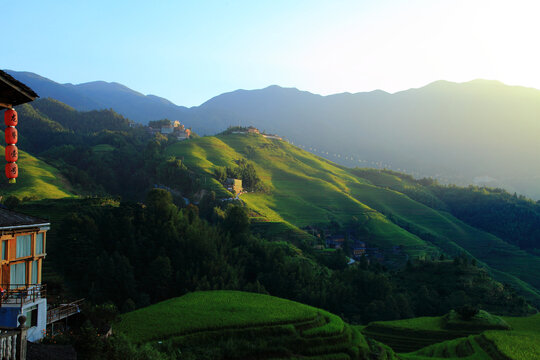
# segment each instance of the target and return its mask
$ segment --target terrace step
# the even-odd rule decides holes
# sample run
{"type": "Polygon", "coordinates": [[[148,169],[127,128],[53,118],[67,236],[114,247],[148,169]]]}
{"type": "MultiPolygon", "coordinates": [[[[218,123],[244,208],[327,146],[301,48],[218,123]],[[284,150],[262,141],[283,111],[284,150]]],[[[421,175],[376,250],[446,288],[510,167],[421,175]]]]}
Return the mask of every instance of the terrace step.
{"type": "Polygon", "coordinates": [[[494,360],[515,360],[501,353],[497,347],[492,341],[487,338],[482,334],[482,335],[477,336],[475,339],[477,343],[482,349],[484,351],[494,360]]]}

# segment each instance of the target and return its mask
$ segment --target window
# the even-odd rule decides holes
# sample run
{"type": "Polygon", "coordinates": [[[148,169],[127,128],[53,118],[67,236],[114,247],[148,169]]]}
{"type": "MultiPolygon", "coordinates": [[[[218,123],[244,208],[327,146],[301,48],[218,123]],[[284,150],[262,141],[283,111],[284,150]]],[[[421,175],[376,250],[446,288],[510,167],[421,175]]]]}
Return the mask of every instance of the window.
{"type": "Polygon", "coordinates": [[[37,306],[33,306],[25,310],[24,314],[26,318],[25,326],[30,327],[37,326],[38,313],[38,309],[37,306]]]}
{"type": "Polygon", "coordinates": [[[2,241],[2,250],[1,248],[2,254],[2,260],[7,260],[8,243],[7,239],[6,241],[2,241]]]}
{"type": "Polygon", "coordinates": [[[38,282],[39,263],[39,261],[37,260],[32,262],[31,281],[32,284],[37,284],[38,282]]]}
{"type": "Polygon", "coordinates": [[[16,258],[31,256],[31,235],[26,235],[22,236],[17,236],[16,239],[16,258]]]}
{"type": "Polygon", "coordinates": [[[19,263],[11,265],[10,266],[10,286],[12,289],[15,288],[22,286],[26,283],[26,263],[22,262],[24,263],[19,263]]]}
{"type": "Polygon", "coordinates": [[[36,254],[42,254],[45,252],[44,245],[44,234],[42,233],[38,233],[36,236],[36,254]]]}

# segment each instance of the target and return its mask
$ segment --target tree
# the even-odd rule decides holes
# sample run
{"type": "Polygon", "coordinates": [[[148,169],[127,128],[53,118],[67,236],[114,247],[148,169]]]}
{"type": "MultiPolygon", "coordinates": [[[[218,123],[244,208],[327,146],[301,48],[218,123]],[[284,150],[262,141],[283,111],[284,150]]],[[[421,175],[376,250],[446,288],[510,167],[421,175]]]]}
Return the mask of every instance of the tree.
{"type": "Polygon", "coordinates": [[[20,199],[17,197],[13,195],[9,195],[4,202],[4,206],[11,210],[15,209],[20,203],[20,199]]]}
{"type": "Polygon", "coordinates": [[[226,212],[226,216],[222,226],[225,231],[231,235],[231,237],[236,238],[240,237],[242,235],[246,235],[249,231],[249,219],[246,210],[242,207],[237,205],[233,205],[228,208],[226,212]]]}
{"type": "Polygon", "coordinates": [[[467,321],[472,319],[473,317],[479,313],[479,311],[478,307],[468,304],[457,308],[456,311],[461,317],[462,319],[467,321]]]}

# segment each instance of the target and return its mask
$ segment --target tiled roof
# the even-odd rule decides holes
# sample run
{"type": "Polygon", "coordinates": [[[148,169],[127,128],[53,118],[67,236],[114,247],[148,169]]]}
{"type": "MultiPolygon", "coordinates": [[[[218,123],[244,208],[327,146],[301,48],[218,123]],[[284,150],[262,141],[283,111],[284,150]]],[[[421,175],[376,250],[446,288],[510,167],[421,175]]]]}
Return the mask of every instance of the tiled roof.
{"type": "Polygon", "coordinates": [[[0,208],[0,229],[5,229],[25,227],[31,227],[39,225],[50,225],[49,221],[31,216],[16,212],[8,210],[4,208],[0,208]]]}
{"type": "MultiPolygon", "coordinates": [[[[34,100],[38,95],[30,88],[21,82],[17,80],[10,75],[5,72],[0,70],[0,103],[7,104],[14,106],[26,103],[34,100]]],[[[0,109],[2,108],[0,105],[0,109]]]]}

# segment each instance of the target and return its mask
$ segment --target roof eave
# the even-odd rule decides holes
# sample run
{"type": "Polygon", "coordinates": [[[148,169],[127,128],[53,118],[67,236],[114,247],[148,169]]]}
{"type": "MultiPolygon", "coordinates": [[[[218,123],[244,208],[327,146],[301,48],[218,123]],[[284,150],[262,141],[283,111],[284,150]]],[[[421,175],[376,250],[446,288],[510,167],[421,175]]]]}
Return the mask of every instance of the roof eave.
{"type": "Polygon", "coordinates": [[[22,225],[10,226],[6,226],[0,227],[0,230],[12,230],[17,229],[30,228],[43,227],[50,226],[50,223],[41,223],[39,224],[32,224],[22,225]]]}
{"type": "Polygon", "coordinates": [[[30,94],[24,90],[20,88],[20,87],[1,76],[0,77],[0,81],[4,82],[6,84],[25,96],[29,99],[29,102],[34,100],[38,97],[40,97],[38,95],[34,96],[30,94]]]}

